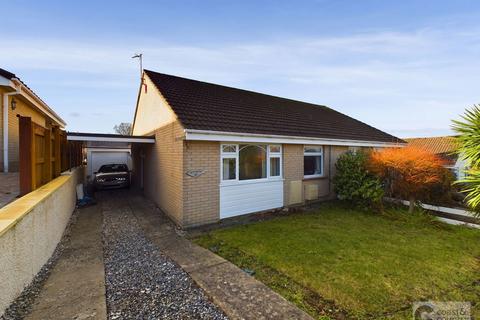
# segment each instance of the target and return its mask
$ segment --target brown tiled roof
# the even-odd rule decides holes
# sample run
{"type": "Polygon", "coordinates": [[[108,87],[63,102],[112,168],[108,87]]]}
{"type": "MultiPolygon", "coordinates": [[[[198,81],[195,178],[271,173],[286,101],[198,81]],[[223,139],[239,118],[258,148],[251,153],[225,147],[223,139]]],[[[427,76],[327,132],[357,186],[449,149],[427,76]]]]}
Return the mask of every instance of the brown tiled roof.
{"type": "Polygon", "coordinates": [[[187,129],[208,130],[213,131],[276,135],[336,139],[344,139],[396,143],[404,141],[327,107],[259,93],[220,85],[213,84],[145,70],[146,75],[150,78],[175,112],[183,126],[187,129]]]}
{"type": "Polygon", "coordinates": [[[455,162],[457,158],[457,154],[454,154],[458,146],[455,136],[443,136],[439,137],[413,138],[403,139],[409,143],[407,145],[426,150],[432,153],[436,154],[445,160],[449,163],[455,162]]]}
{"type": "Polygon", "coordinates": [[[0,68],[0,76],[2,76],[10,80],[16,77],[15,74],[8,71],[4,69],[0,68]]]}

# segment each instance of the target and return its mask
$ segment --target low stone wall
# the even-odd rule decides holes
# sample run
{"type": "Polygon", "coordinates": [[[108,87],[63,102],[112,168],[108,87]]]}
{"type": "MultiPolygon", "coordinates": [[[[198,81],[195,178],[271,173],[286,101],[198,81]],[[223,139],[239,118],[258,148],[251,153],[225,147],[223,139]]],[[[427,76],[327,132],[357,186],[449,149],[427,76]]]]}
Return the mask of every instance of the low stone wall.
{"type": "Polygon", "coordinates": [[[0,317],[10,304],[32,280],[51,256],[60,240],[76,204],[76,184],[83,182],[84,174],[84,167],[79,167],[63,174],[45,185],[0,209],[0,317]]]}

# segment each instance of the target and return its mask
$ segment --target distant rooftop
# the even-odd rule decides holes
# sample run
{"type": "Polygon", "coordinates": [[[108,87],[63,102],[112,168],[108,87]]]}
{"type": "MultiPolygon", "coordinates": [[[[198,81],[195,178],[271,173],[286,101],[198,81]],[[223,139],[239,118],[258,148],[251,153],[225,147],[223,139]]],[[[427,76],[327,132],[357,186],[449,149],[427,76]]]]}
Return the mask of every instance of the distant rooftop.
{"type": "Polygon", "coordinates": [[[445,160],[449,162],[455,161],[457,158],[455,151],[457,150],[458,144],[455,136],[441,136],[439,137],[411,138],[403,139],[409,143],[407,145],[426,150],[439,156],[445,160]]]}

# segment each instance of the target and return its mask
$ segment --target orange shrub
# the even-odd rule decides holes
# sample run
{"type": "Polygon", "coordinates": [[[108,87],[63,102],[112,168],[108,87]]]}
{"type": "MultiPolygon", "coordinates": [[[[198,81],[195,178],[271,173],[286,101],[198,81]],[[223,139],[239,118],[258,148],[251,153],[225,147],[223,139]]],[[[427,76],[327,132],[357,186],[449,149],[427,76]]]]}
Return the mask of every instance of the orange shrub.
{"type": "Polygon", "coordinates": [[[387,148],[380,151],[373,151],[370,156],[369,169],[384,181],[391,194],[397,195],[410,201],[410,207],[409,212],[413,211],[415,201],[420,197],[428,193],[432,187],[441,182],[444,176],[444,162],[437,156],[425,150],[412,147],[406,147],[402,148],[387,148]]]}

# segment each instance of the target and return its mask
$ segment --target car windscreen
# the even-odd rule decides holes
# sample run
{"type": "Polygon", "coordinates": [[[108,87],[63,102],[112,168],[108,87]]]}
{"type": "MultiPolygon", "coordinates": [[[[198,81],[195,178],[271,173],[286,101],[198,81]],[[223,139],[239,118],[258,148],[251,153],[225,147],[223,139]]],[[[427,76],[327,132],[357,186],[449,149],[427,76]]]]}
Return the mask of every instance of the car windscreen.
{"type": "Polygon", "coordinates": [[[128,171],[128,167],[124,164],[111,164],[107,165],[102,165],[98,171],[98,172],[103,173],[125,172],[128,171]]]}

